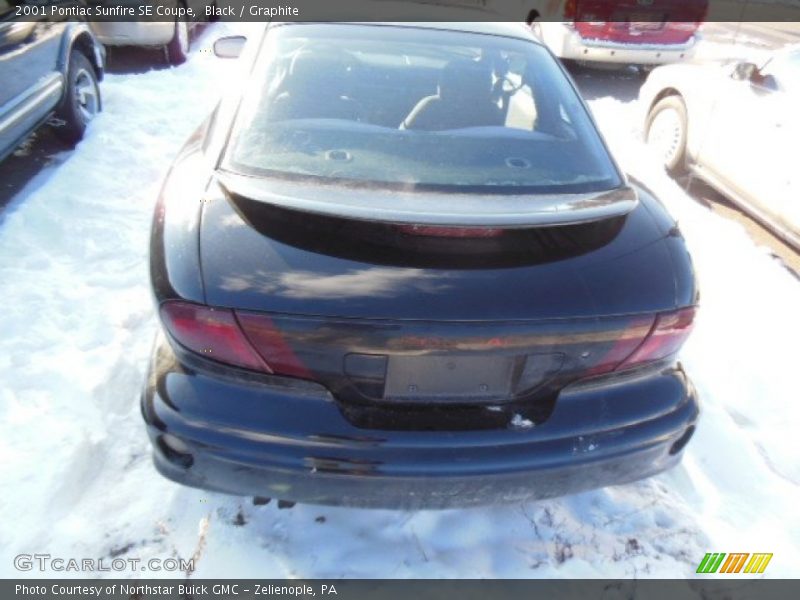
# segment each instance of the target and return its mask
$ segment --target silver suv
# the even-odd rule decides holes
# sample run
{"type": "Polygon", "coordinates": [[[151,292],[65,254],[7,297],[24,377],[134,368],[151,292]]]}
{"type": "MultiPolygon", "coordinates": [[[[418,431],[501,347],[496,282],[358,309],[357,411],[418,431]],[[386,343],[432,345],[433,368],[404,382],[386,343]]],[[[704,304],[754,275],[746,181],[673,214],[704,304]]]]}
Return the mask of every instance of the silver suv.
{"type": "Polygon", "coordinates": [[[101,109],[101,100],[98,82],[103,76],[105,52],[85,23],[35,20],[7,0],[0,0],[0,161],[9,154],[25,137],[42,124],[49,121],[57,124],[56,133],[68,143],[75,143],[81,139],[89,122],[101,109]]]}

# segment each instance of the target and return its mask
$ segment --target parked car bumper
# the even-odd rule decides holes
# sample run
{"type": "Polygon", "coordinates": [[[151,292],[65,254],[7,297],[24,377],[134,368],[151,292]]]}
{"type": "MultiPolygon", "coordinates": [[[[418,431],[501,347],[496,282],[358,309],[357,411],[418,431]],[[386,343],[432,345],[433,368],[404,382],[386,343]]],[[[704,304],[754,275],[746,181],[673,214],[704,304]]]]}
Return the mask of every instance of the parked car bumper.
{"type": "Polygon", "coordinates": [[[174,36],[175,26],[173,22],[92,22],[91,27],[97,39],[105,45],[112,46],[140,45],[145,46],[162,46],[168,44],[174,36]]]}
{"type": "Polygon", "coordinates": [[[217,373],[185,367],[165,341],[158,342],[142,398],[142,410],[153,445],[155,465],[164,476],[189,486],[241,495],[265,496],[307,503],[392,508],[447,508],[544,498],[641,479],[676,465],[698,417],[697,395],[681,368],[674,365],[593,384],[574,385],[562,391],[548,420],[530,428],[455,431],[394,431],[356,428],[345,418],[334,398],[321,386],[289,379],[252,376],[246,381],[232,369],[220,366],[217,373]]]}
{"type": "Polygon", "coordinates": [[[690,59],[693,55],[699,34],[694,35],[688,43],[682,44],[633,44],[584,38],[567,24],[553,24],[542,31],[545,42],[558,58],[583,61],[629,64],[655,65],[673,63],[690,59]]]}

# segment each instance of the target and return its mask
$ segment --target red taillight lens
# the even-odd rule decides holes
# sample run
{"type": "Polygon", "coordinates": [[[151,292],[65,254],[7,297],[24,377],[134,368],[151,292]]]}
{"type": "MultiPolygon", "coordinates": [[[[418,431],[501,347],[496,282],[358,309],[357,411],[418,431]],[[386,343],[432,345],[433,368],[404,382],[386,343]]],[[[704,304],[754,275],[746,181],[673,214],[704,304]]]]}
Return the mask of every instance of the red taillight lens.
{"type": "Polygon", "coordinates": [[[262,314],[250,314],[237,311],[236,316],[245,334],[259,353],[268,363],[272,373],[308,379],[313,379],[312,374],[300,360],[270,317],[262,314]]]}
{"type": "Polygon", "coordinates": [[[636,317],[619,332],[615,342],[598,363],[587,371],[587,375],[598,375],[613,371],[642,344],[652,330],[654,322],[654,317],[636,317]]]}
{"type": "Polygon", "coordinates": [[[616,370],[623,369],[663,359],[677,352],[691,333],[696,310],[694,306],[669,313],[662,313],[658,315],[652,330],[644,341],[631,356],[626,359],[616,370]]]}
{"type": "Polygon", "coordinates": [[[695,311],[694,306],[669,313],[660,313],[654,317],[636,317],[619,333],[616,341],[597,364],[588,370],[586,375],[590,376],[599,375],[630,368],[664,359],[677,352],[691,333],[695,311]]]}
{"type": "Polygon", "coordinates": [[[402,225],[397,228],[403,233],[410,235],[436,237],[459,238],[492,238],[501,236],[505,230],[498,228],[470,227],[426,226],[428,225],[402,225]]]}
{"type": "Polygon", "coordinates": [[[221,362],[254,370],[271,372],[270,368],[259,356],[242,333],[232,311],[178,301],[167,301],[161,307],[160,312],[161,318],[170,335],[180,344],[190,350],[204,356],[221,362]]]}

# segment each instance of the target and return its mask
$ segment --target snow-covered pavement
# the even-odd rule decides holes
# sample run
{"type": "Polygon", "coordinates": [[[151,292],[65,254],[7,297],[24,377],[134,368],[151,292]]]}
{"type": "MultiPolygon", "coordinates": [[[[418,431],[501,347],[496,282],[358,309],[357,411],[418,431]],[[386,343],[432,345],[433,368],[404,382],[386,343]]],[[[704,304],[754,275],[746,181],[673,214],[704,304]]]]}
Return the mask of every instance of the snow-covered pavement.
{"type": "MultiPolygon", "coordinates": [[[[160,181],[180,145],[212,107],[233,63],[215,59],[209,50],[215,35],[241,26],[226,23],[203,34],[186,66],[137,74],[109,75],[102,85],[106,111],[93,123],[87,139],[45,178],[21,191],[0,220],[0,488],[0,576],[14,577],[13,556],[23,553],[71,557],[197,558],[193,577],[689,577],[706,551],[775,553],[765,576],[793,576],[800,561],[800,456],[797,449],[800,322],[800,284],[764,249],[755,246],[740,227],[697,205],[663,172],[639,141],[636,102],[598,96],[590,105],[621,164],[653,189],[679,220],[696,263],[703,297],[696,329],[682,358],[702,397],[702,421],[680,467],[644,482],[529,504],[441,512],[370,511],[304,506],[279,511],[274,503],[254,507],[250,500],[182,488],[159,477],[149,461],[149,446],[139,414],[138,399],[155,326],[147,279],[147,246],[152,208],[160,181]]],[[[81,575],[48,571],[29,576],[81,575]]],[[[142,576],[132,571],[104,575],[142,576]]]]}

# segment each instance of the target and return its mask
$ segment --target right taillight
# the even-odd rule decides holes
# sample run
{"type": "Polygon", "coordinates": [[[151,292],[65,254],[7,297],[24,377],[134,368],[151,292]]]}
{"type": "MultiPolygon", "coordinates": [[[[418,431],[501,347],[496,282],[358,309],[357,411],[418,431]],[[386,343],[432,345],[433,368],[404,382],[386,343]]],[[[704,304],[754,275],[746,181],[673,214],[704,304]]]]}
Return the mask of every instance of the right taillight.
{"type": "Polygon", "coordinates": [[[614,370],[619,370],[657,361],[669,357],[677,352],[691,333],[696,311],[696,307],[690,307],[671,312],[658,314],[652,329],[646,338],[633,353],[614,370]]]}

